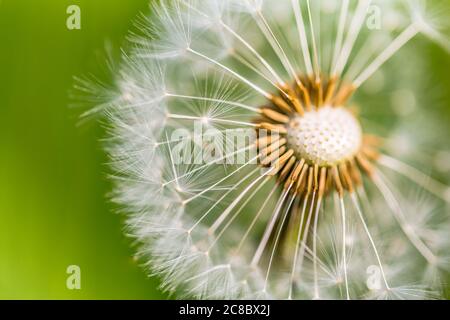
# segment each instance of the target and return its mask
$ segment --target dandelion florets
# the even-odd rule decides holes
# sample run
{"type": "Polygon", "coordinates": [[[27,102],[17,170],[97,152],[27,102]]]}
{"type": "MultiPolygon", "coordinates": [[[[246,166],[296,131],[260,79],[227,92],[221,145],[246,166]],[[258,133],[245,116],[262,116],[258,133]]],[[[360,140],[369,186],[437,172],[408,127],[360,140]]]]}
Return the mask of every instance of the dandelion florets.
{"type": "Polygon", "coordinates": [[[334,108],[326,106],[316,111],[307,112],[303,117],[299,116],[293,118],[288,125],[288,142],[292,147],[298,157],[304,157],[309,163],[313,165],[317,163],[320,166],[331,166],[339,164],[354,157],[361,148],[362,138],[362,133],[360,125],[356,119],[348,110],[341,108],[334,108]]]}
{"type": "Polygon", "coordinates": [[[327,80],[317,79],[302,79],[298,77],[297,83],[292,88],[285,85],[280,90],[279,96],[272,96],[270,100],[271,104],[260,109],[262,117],[255,122],[260,127],[281,135],[269,140],[264,136],[257,141],[262,155],[260,159],[261,164],[274,167],[272,174],[279,173],[282,180],[286,180],[284,185],[295,193],[300,193],[313,189],[319,190],[319,197],[334,185],[337,192],[342,193],[346,189],[353,192],[355,185],[362,183],[360,169],[371,175],[372,173],[371,163],[378,155],[376,147],[369,142],[364,140],[361,126],[355,116],[346,108],[342,106],[348,99],[353,92],[354,87],[339,82],[336,77],[327,80]]]}

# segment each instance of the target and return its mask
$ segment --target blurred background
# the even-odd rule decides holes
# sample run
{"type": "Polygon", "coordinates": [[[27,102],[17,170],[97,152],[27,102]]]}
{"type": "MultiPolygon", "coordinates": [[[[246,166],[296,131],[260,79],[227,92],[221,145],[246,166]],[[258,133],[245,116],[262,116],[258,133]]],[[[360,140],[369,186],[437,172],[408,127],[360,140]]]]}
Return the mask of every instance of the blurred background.
{"type": "Polygon", "coordinates": [[[115,214],[105,195],[111,188],[107,178],[106,158],[99,140],[103,135],[101,126],[95,121],[80,125],[80,110],[70,108],[69,92],[73,84],[73,77],[99,73],[104,67],[98,57],[104,52],[106,40],[118,46],[122,45],[133,20],[140,11],[147,11],[148,0],[38,0],[0,0],[0,227],[0,299],[153,299],[165,297],[157,290],[158,282],[148,278],[134,261],[131,243],[123,234],[122,218],[115,214]],[[66,9],[72,3],[81,7],[81,30],[69,31],[66,27],[66,9]],[[81,269],[81,290],[67,290],[66,285],[68,265],[78,265],[81,269]]]}
{"type": "MultiPolygon", "coordinates": [[[[118,46],[124,43],[127,32],[132,26],[132,21],[139,12],[148,12],[147,0],[0,0],[0,266],[0,299],[166,299],[165,295],[158,291],[158,280],[148,278],[133,259],[132,242],[123,235],[123,217],[113,213],[114,209],[105,196],[111,188],[107,178],[107,159],[98,141],[105,135],[101,126],[96,120],[80,125],[80,110],[70,108],[69,92],[73,84],[73,76],[99,73],[104,67],[98,57],[104,50],[106,40],[118,46]],[[81,30],[68,30],[66,26],[66,8],[73,3],[81,7],[81,30]],[[81,290],[68,290],[66,286],[68,265],[78,265],[81,269],[81,290]]],[[[427,81],[440,87],[439,105],[433,109],[440,122],[448,125],[450,117],[449,76],[450,64],[448,56],[438,47],[432,44],[422,44],[409,50],[422,50],[426,58],[425,64],[429,71],[427,81]]],[[[429,88],[422,87],[416,93],[425,97],[429,88]]]]}

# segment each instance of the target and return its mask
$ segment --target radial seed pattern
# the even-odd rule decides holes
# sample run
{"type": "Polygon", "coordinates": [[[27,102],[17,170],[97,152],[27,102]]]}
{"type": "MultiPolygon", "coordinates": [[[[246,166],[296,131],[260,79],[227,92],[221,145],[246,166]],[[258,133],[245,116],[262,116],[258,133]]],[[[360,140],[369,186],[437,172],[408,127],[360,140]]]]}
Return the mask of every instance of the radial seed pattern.
{"type": "MultiPolygon", "coordinates": [[[[139,244],[138,258],[151,273],[161,277],[163,288],[182,297],[209,298],[291,299],[434,298],[440,291],[440,276],[448,270],[449,245],[447,211],[435,211],[449,203],[447,186],[421,173],[429,170],[429,164],[416,168],[388,155],[386,147],[392,143],[380,130],[368,131],[358,111],[389,112],[387,107],[368,111],[369,99],[360,93],[369,79],[397,79],[399,70],[413,68],[414,51],[395,68],[380,67],[421,32],[448,48],[448,27],[442,23],[447,13],[432,4],[425,11],[421,0],[290,0],[160,0],[151,6],[152,14],[139,20],[140,31],[129,35],[134,48],[124,56],[124,63],[116,73],[116,89],[98,94],[111,100],[93,110],[105,109],[111,123],[109,150],[116,175],[115,201],[123,206],[128,218],[128,232],[139,244]],[[247,142],[229,151],[225,145],[244,131],[251,134],[247,142]],[[411,194],[420,196],[407,197],[407,190],[420,190],[411,194]],[[377,10],[387,15],[378,21],[377,10]]],[[[367,116],[377,129],[383,125],[375,118],[367,116]]],[[[96,87],[84,82],[87,92],[94,92],[96,87]]]]}

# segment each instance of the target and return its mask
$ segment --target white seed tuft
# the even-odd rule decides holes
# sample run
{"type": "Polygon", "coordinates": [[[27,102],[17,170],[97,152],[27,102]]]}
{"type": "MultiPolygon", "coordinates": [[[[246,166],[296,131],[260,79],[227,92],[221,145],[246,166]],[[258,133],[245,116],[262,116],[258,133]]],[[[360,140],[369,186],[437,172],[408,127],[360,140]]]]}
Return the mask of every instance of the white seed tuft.
{"type": "MultiPolygon", "coordinates": [[[[343,85],[357,89],[364,84],[364,91],[351,97],[361,108],[374,128],[374,136],[384,133],[376,116],[389,111],[383,98],[394,80],[394,71],[418,66],[411,53],[395,68],[379,69],[420,31],[447,47],[448,42],[439,19],[428,19],[435,10],[409,16],[397,0],[372,0],[387,14],[392,11],[396,18],[394,26],[377,30],[364,27],[369,1],[351,0],[336,1],[222,0],[160,0],[152,5],[152,14],[138,21],[139,32],[129,35],[134,48],[123,55],[123,64],[115,71],[114,83],[108,87],[93,81],[80,81],[80,89],[100,104],[86,115],[105,110],[109,124],[107,149],[115,175],[113,198],[127,214],[127,232],[139,245],[138,256],[149,273],[160,276],[163,289],[183,297],[205,299],[300,299],[323,298],[335,299],[374,298],[427,298],[430,292],[421,288],[401,287],[400,283],[423,283],[427,289],[439,289],[440,283],[427,275],[450,269],[448,254],[448,224],[438,219],[426,205],[421,212],[418,200],[404,202],[405,178],[433,196],[433,203],[450,202],[450,192],[446,186],[422,173],[430,167],[414,168],[383,153],[374,164],[372,177],[365,177],[353,194],[330,192],[320,196],[315,192],[297,193],[301,186],[280,184],[258,166],[255,143],[226,149],[224,144],[235,140],[235,134],[254,127],[261,111],[277,91],[286,99],[285,86],[295,82],[302,90],[301,81],[322,75],[329,79],[340,78],[343,85]],[[365,284],[372,279],[379,290],[371,296],[365,284]],[[372,104],[370,96],[378,101],[381,108],[366,108],[372,104]],[[215,160],[206,153],[210,146],[214,146],[215,160]],[[225,133],[233,133],[222,141],[214,139],[225,133]],[[394,173],[384,176],[382,166],[394,173]]],[[[278,139],[295,151],[297,160],[306,159],[305,170],[291,162],[286,162],[299,177],[317,171],[307,165],[333,166],[353,157],[360,150],[364,160],[361,126],[352,113],[343,107],[320,107],[318,111],[305,112],[301,117],[289,119],[287,136],[278,139]]],[[[399,139],[386,139],[386,146],[399,157],[413,154],[418,144],[409,130],[399,139]]],[[[411,116],[420,115],[420,96],[413,100],[401,94],[392,101],[402,111],[388,115],[396,121],[407,113],[411,116]]],[[[305,109],[315,103],[346,104],[326,97],[333,89],[329,81],[322,95],[312,95],[307,103],[305,92],[301,92],[305,109]]],[[[321,168],[320,179],[332,172],[321,168]]],[[[302,182],[315,186],[312,178],[302,182]]],[[[411,77],[418,84],[423,79],[411,77]]]]}

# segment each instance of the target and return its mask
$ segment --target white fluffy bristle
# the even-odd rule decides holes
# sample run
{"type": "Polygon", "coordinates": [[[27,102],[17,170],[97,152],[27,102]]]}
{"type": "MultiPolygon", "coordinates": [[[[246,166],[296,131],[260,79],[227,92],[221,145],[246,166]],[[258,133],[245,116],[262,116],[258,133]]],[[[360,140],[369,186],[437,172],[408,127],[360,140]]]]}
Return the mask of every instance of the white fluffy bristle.
{"type": "Polygon", "coordinates": [[[303,158],[312,164],[322,166],[329,166],[338,164],[354,156],[360,148],[362,141],[362,132],[360,124],[352,114],[347,110],[343,108],[335,108],[327,106],[313,111],[308,112],[301,116],[296,117],[291,120],[288,130],[288,141],[291,148],[295,151],[298,156],[303,158]]]}

